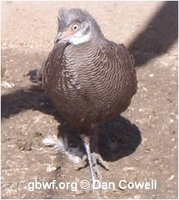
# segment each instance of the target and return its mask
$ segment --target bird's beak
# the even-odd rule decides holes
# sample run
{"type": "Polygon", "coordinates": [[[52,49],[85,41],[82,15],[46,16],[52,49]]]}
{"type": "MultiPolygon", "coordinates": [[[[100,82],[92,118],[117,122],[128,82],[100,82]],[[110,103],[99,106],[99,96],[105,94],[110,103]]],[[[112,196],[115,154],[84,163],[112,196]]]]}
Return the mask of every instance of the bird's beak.
{"type": "Polygon", "coordinates": [[[62,32],[59,32],[56,36],[54,40],[54,43],[58,43],[63,37],[62,32]]]}
{"type": "Polygon", "coordinates": [[[63,40],[64,41],[68,41],[69,37],[74,34],[72,33],[74,32],[70,29],[67,29],[63,32],[59,32],[55,38],[54,41],[54,43],[58,43],[58,42],[63,40]]]}

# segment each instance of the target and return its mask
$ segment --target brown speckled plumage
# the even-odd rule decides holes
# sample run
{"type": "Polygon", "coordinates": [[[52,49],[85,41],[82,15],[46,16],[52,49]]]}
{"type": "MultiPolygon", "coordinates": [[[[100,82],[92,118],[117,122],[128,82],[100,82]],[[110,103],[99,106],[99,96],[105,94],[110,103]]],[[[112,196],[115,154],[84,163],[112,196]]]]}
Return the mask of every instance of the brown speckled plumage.
{"type": "Polygon", "coordinates": [[[105,39],[104,41],[95,41],[77,45],[56,44],[49,57],[45,68],[44,85],[45,89],[57,108],[65,117],[69,121],[75,126],[80,127],[89,127],[93,124],[104,122],[126,110],[130,103],[132,97],[136,91],[136,77],[134,67],[133,59],[123,45],[118,45],[105,39]]]}

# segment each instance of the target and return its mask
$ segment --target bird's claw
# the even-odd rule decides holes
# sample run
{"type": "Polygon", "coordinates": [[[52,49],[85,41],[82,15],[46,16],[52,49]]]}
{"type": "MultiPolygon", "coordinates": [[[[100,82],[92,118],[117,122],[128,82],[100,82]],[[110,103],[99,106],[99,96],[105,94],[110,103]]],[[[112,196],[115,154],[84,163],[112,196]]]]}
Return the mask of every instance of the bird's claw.
{"type": "Polygon", "coordinates": [[[92,155],[93,164],[96,165],[97,165],[98,162],[105,170],[109,171],[110,169],[108,163],[105,161],[103,159],[99,153],[97,153],[93,152],[92,155]]]}
{"type": "Polygon", "coordinates": [[[87,155],[84,155],[80,162],[77,164],[76,163],[75,170],[80,170],[86,167],[87,165],[87,161],[86,163],[87,159],[87,155]]]}

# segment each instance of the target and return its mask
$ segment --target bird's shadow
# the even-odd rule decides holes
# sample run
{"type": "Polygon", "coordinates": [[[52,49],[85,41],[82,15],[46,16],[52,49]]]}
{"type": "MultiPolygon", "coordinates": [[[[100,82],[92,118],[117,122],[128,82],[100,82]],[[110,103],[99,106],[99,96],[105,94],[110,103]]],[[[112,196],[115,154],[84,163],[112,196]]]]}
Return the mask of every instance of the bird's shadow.
{"type": "MultiPolygon", "coordinates": [[[[127,119],[119,115],[118,117],[104,124],[99,127],[100,134],[99,139],[99,146],[100,152],[104,160],[110,161],[114,161],[131,154],[136,150],[139,145],[141,141],[141,135],[140,131],[137,126],[133,124],[127,119]]],[[[51,103],[49,98],[43,91],[39,91],[19,89],[19,90],[12,92],[8,94],[2,95],[1,99],[2,111],[1,116],[2,114],[2,120],[5,118],[9,118],[10,116],[15,115],[26,110],[32,109],[33,110],[38,110],[46,114],[54,116],[55,119],[59,121],[62,126],[65,121],[59,113],[58,113],[51,103]]],[[[75,131],[70,126],[69,128],[70,131],[75,131]]],[[[64,129],[59,129],[60,132],[64,129]]],[[[63,136],[63,133],[58,134],[63,136]]]]}
{"type": "Polygon", "coordinates": [[[129,155],[133,153],[137,148],[140,144],[142,139],[141,137],[141,133],[138,127],[134,124],[129,121],[129,120],[122,116],[119,116],[114,119],[104,124],[99,127],[100,134],[99,139],[99,144],[100,152],[104,160],[111,161],[115,161],[121,158],[129,155]]]}

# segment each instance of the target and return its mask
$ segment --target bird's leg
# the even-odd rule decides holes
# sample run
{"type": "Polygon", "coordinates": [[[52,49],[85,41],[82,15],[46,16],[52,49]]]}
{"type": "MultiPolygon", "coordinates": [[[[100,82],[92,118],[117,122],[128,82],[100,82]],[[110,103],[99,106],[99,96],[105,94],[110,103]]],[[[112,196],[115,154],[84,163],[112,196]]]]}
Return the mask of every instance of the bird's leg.
{"type": "Polygon", "coordinates": [[[84,135],[83,139],[86,152],[89,165],[90,169],[91,176],[92,178],[92,184],[94,185],[96,180],[98,179],[96,172],[95,173],[93,166],[94,168],[94,164],[93,161],[91,157],[90,145],[89,138],[85,136],[84,135]]]}
{"type": "Polygon", "coordinates": [[[99,152],[99,132],[97,127],[94,131],[93,135],[92,133],[91,142],[92,156],[93,162],[96,166],[97,164],[97,162],[105,169],[108,171],[109,171],[109,167],[106,161],[104,161],[99,152]]]}

